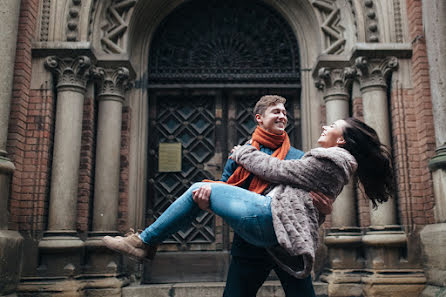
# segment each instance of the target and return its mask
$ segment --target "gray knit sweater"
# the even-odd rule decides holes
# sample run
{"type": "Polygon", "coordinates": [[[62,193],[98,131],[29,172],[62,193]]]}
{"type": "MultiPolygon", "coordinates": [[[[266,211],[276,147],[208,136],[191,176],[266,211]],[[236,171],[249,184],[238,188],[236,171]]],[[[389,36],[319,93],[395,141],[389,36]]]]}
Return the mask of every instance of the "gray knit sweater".
{"type": "Polygon", "coordinates": [[[268,251],[281,268],[297,278],[305,278],[311,273],[318,242],[319,214],[313,203],[308,191],[318,191],[332,197],[338,196],[344,185],[348,183],[357,166],[355,158],[346,150],[338,147],[313,149],[307,153],[299,160],[280,160],[264,153],[249,145],[244,145],[233,153],[231,158],[249,171],[265,180],[275,184],[271,192],[272,199],[271,208],[274,228],[279,245],[268,249],[268,251]]]}

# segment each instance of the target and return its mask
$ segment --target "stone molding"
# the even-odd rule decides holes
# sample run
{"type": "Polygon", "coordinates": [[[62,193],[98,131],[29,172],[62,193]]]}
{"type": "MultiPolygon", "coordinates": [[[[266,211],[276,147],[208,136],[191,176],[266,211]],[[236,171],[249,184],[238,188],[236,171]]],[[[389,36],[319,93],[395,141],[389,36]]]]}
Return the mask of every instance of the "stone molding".
{"type": "Polygon", "coordinates": [[[446,144],[436,149],[436,153],[434,157],[429,161],[429,165],[428,166],[430,170],[430,171],[434,171],[440,169],[446,170],[446,144]]]}
{"type": "Polygon", "coordinates": [[[364,3],[365,20],[366,28],[366,36],[367,42],[375,42],[373,43],[379,42],[379,28],[375,6],[373,0],[365,0],[364,3]]]}
{"type": "Polygon", "coordinates": [[[398,65],[398,59],[395,57],[387,57],[383,59],[369,59],[364,56],[360,56],[355,59],[355,66],[360,83],[361,92],[363,92],[367,89],[373,88],[382,89],[387,89],[387,84],[386,79],[388,75],[392,72],[397,69],[398,65]]]}
{"type": "Polygon", "coordinates": [[[400,0],[393,0],[394,12],[395,33],[396,34],[395,41],[399,43],[402,43],[404,38],[403,33],[403,24],[401,12],[401,5],[400,0]]]}
{"type": "Polygon", "coordinates": [[[51,0],[43,0],[41,5],[41,16],[40,35],[40,39],[39,39],[41,42],[46,41],[48,41],[49,31],[49,26],[51,14],[51,0]]]}
{"type": "Polygon", "coordinates": [[[93,76],[98,83],[99,89],[98,100],[116,100],[123,101],[125,98],[124,93],[131,87],[130,76],[130,72],[128,68],[124,67],[111,68],[93,67],[92,72],[93,76]]]}
{"type": "Polygon", "coordinates": [[[345,100],[348,100],[349,96],[348,88],[350,84],[353,80],[356,74],[356,70],[351,67],[338,68],[330,69],[332,68],[321,67],[318,71],[318,77],[315,82],[315,86],[319,89],[324,91],[324,100],[329,101],[331,97],[336,96],[339,100],[339,97],[345,97],[345,100]]]}
{"type": "Polygon", "coordinates": [[[67,41],[77,41],[78,39],[79,25],[81,5],[82,5],[82,0],[71,0],[70,7],[68,11],[67,21],[66,38],[67,41]]]}
{"type": "Polygon", "coordinates": [[[87,83],[89,76],[90,72],[91,62],[90,58],[86,56],[79,56],[75,58],[63,58],[56,56],[48,56],[45,61],[45,67],[57,76],[57,83],[56,88],[60,90],[68,88],[74,91],[79,92],[85,92],[87,83]]]}

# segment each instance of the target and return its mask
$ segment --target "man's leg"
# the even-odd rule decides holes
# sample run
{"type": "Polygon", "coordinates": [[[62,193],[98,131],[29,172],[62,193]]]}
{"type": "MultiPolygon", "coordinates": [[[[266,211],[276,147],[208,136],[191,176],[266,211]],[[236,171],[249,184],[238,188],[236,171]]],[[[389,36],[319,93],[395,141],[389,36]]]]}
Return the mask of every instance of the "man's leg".
{"type": "Polygon", "coordinates": [[[230,265],[227,277],[226,286],[224,292],[223,297],[255,297],[258,291],[268,276],[272,268],[272,264],[264,258],[252,258],[233,256],[230,265]]]}
{"type": "Polygon", "coordinates": [[[313,286],[312,282],[311,275],[304,279],[297,279],[278,267],[274,269],[281,282],[283,288],[285,292],[285,297],[316,297],[313,286]]]}

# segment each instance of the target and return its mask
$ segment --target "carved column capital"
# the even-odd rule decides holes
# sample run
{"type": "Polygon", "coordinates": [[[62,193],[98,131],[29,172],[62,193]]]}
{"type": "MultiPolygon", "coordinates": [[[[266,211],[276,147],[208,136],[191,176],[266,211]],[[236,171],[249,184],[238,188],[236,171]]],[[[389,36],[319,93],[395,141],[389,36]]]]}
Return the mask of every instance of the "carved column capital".
{"type": "Polygon", "coordinates": [[[126,90],[130,88],[132,84],[130,81],[130,74],[129,69],[125,67],[109,68],[95,67],[92,71],[93,75],[95,79],[98,82],[99,90],[98,100],[115,100],[122,101],[125,99],[124,95],[126,90]]]}
{"type": "Polygon", "coordinates": [[[398,68],[398,59],[395,57],[387,57],[383,59],[369,59],[363,56],[361,56],[356,58],[355,63],[355,67],[359,78],[360,84],[360,88],[363,93],[366,89],[370,88],[387,89],[387,81],[386,83],[387,76],[398,68]]]}
{"type": "Polygon", "coordinates": [[[356,70],[350,67],[338,68],[330,69],[332,68],[321,67],[318,71],[317,80],[316,78],[315,84],[317,88],[324,91],[324,100],[327,101],[334,97],[338,98],[343,96],[347,101],[349,96],[348,88],[350,84],[354,78],[356,74],[356,70]]]}
{"type": "Polygon", "coordinates": [[[59,90],[68,88],[74,91],[81,92],[85,92],[87,82],[89,78],[89,72],[91,65],[91,61],[89,57],[85,56],[81,56],[74,58],[64,58],[56,56],[48,56],[45,61],[45,67],[50,71],[56,75],[57,79],[57,83],[56,88],[59,90]]]}

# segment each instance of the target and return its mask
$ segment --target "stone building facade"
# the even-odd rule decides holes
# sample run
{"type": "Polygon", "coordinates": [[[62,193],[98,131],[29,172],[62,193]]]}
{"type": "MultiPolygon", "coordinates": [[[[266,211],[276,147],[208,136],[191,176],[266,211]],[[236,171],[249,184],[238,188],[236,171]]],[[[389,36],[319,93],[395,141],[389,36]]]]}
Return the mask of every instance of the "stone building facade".
{"type": "MultiPolygon", "coordinates": [[[[391,148],[398,187],[392,200],[373,210],[353,183],[346,187],[335,203],[333,212],[321,228],[321,245],[314,270],[314,282],[318,296],[446,296],[446,54],[446,2],[442,0],[251,0],[244,1],[188,0],[2,0],[0,4],[0,77],[0,296],[201,296],[207,289],[218,297],[227,271],[232,231],[222,220],[208,213],[197,218],[192,227],[182,230],[167,240],[153,263],[139,265],[105,249],[100,240],[102,236],[125,233],[129,228],[139,229],[149,224],[191,183],[206,178],[218,178],[230,148],[245,139],[253,129],[249,108],[264,93],[278,93],[288,98],[289,122],[288,131],[294,145],[304,150],[315,147],[321,124],[349,116],[359,117],[376,129],[382,141],[391,148]],[[159,155],[178,152],[164,149],[166,143],[180,144],[181,169],[172,169],[159,155]]],[[[272,275],[272,281],[262,289],[263,296],[283,296],[272,275]]]]}

